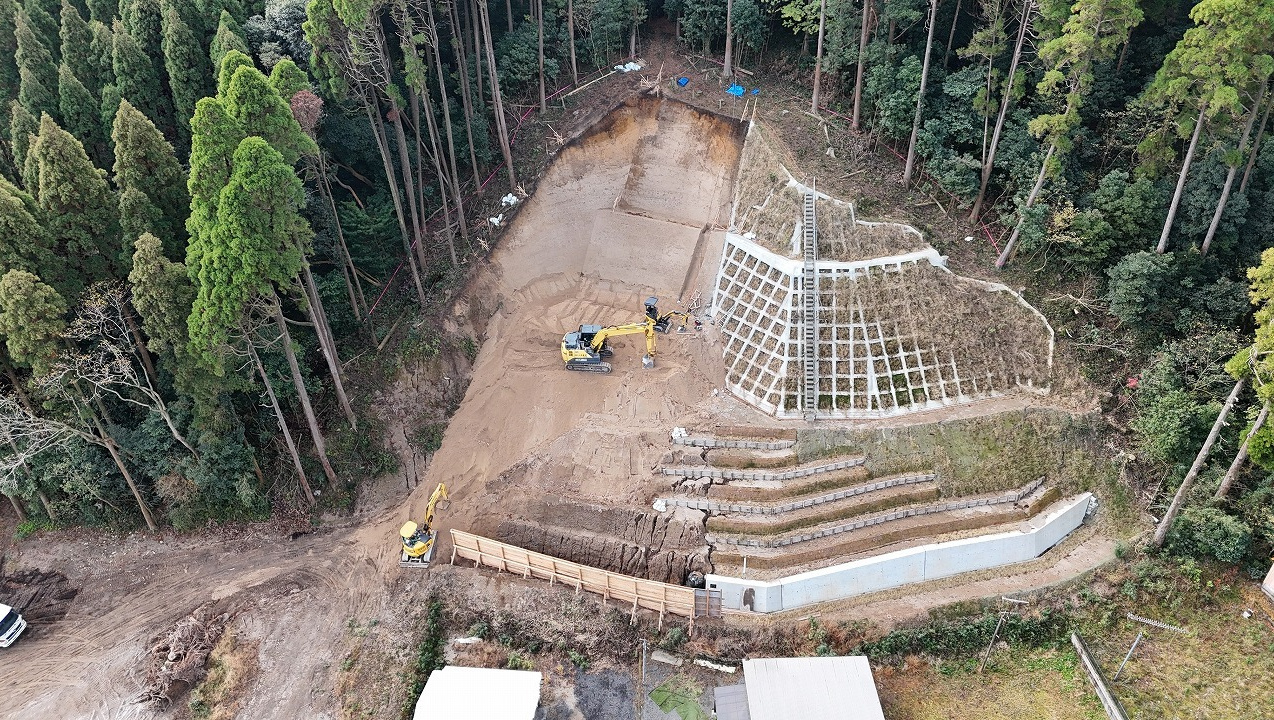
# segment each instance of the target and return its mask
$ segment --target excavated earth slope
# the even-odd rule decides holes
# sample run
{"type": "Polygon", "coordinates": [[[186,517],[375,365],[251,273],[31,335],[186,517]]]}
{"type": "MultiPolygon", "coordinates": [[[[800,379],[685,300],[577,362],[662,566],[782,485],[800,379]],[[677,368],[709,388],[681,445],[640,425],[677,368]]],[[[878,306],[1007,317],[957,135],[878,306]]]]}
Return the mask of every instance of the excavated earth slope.
{"type": "Polygon", "coordinates": [[[493,255],[491,271],[477,281],[500,307],[486,327],[487,339],[475,363],[471,384],[429,472],[454,490],[444,523],[579,562],[669,582],[680,582],[688,571],[708,569],[701,515],[669,520],[647,509],[656,489],[651,470],[665,449],[667,429],[711,404],[721,383],[720,351],[712,349],[708,332],[660,335],[656,369],[641,370],[642,336],[618,337],[610,376],[569,372],[562,368],[559,350],[562,334],[584,323],[608,325],[639,321],[646,296],[659,296],[661,310],[685,309],[696,291],[707,292],[714,267],[702,259],[719,257],[721,236],[711,228],[726,222],[744,131],[739,124],[670,100],[639,98],[623,104],[561,152],[493,255]]]}

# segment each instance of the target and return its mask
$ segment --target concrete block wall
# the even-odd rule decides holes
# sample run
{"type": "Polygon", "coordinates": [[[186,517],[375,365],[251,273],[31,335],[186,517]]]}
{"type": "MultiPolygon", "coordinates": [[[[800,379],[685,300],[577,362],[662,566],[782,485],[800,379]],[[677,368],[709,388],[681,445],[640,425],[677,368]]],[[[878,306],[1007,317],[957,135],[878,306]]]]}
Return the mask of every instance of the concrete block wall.
{"type": "Polygon", "coordinates": [[[706,579],[709,588],[721,590],[724,608],[760,612],[775,612],[959,574],[1027,561],[1045,552],[1081,525],[1093,497],[1090,492],[1062,502],[1058,509],[1027,523],[1015,531],[915,547],[790,576],[774,581],[757,581],[711,574],[706,579]]]}

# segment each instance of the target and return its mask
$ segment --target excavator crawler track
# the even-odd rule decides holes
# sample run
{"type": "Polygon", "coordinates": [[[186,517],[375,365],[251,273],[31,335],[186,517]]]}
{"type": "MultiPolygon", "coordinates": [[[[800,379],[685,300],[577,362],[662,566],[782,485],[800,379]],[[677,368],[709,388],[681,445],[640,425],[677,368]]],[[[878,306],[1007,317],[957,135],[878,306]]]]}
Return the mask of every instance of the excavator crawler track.
{"type": "Polygon", "coordinates": [[[612,370],[612,366],[608,363],[603,362],[599,363],[577,364],[570,364],[566,365],[566,369],[579,372],[586,372],[604,374],[609,374],[612,370]]]}

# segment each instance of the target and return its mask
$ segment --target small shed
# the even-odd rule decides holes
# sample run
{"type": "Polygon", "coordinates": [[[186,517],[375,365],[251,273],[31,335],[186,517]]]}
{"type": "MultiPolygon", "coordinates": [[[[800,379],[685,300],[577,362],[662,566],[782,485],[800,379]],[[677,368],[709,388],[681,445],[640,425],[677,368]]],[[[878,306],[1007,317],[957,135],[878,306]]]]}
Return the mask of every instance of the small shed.
{"type": "Polygon", "coordinates": [[[415,707],[413,720],[533,720],[539,703],[542,676],[539,672],[447,666],[432,673],[415,707]]]}
{"type": "MultiPolygon", "coordinates": [[[[747,713],[734,716],[753,720],[885,720],[868,660],[863,656],[843,657],[782,658],[747,660],[743,662],[747,713]]],[[[718,706],[718,717],[723,720],[727,718],[718,706]]]]}

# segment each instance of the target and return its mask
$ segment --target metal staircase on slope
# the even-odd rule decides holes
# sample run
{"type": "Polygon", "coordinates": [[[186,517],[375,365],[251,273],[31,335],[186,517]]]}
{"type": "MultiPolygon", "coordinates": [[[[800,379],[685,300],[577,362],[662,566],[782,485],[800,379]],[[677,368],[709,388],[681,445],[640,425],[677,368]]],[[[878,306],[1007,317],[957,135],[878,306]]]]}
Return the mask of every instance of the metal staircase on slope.
{"type": "Polygon", "coordinates": [[[803,223],[803,247],[804,261],[802,277],[802,341],[803,369],[803,410],[806,420],[814,420],[817,414],[818,386],[817,326],[818,298],[816,263],[817,257],[816,190],[812,189],[804,194],[803,223]]]}

